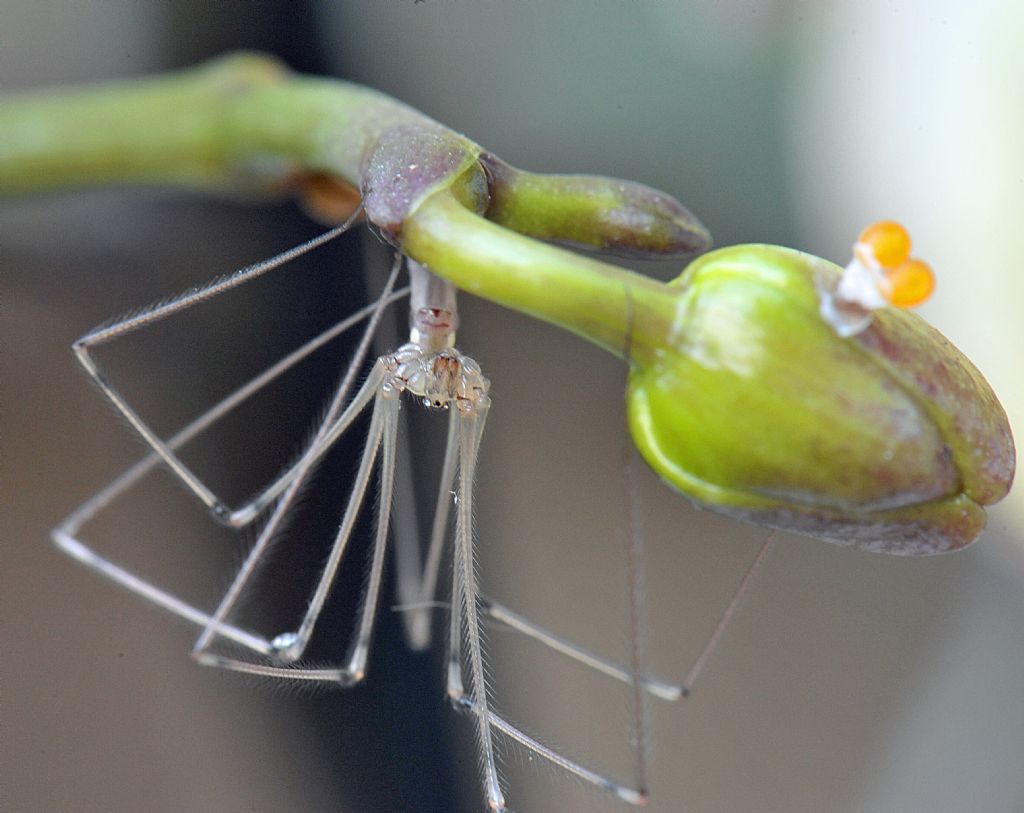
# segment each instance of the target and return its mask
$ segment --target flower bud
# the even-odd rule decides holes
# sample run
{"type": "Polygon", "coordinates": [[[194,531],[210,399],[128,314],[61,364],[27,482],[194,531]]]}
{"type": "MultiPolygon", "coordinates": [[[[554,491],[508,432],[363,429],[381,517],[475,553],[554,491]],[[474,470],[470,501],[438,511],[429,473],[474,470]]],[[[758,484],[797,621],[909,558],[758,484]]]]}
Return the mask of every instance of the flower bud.
{"type": "Polygon", "coordinates": [[[985,524],[984,508],[1006,495],[1014,473],[1014,445],[1005,412],[981,374],[949,341],[915,314],[891,308],[876,310],[870,324],[858,334],[843,338],[820,314],[821,281],[834,290],[842,272],[837,266],[809,255],[776,246],[748,245],[725,248],[700,257],[672,284],[680,293],[677,329],[656,360],[632,371],[627,394],[631,432],[645,459],[663,478],[704,507],[742,520],[869,550],[907,555],[940,553],[964,547],[977,538],[985,524]]]}

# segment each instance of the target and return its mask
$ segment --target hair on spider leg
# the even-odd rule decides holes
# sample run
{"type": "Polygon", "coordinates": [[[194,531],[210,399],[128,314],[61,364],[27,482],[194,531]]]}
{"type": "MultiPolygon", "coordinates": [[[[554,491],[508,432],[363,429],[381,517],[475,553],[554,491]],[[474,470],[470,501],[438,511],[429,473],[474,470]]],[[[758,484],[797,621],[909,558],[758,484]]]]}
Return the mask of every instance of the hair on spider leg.
{"type": "MultiPolygon", "coordinates": [[[[232,611],[232,616],[249,615],[259,599],[273,595],[275,626],[268,638],[272,641],[294,629],[308,608],[312,589],[330,558],[331,540],[338,529],[347,500],[333,499],[338,484],[344,483],[340,491],[347,492],[352,475],[350,459],[345,448],[337,446],[312,468],[290,499],[286,510],[276,524],[247,586],[232,611]]],[[[371,524],[381,507],[364,496],[357,510],[355,531],[350,542],[351,550],[337,572],[336,580],[326,598],[325,612],[337,604],[350,605],[366,590],[370,562],[364,556],[370,550],[371,524]]],[[[309,648],[331,652],[330,657],[337,657],[332,645],[344,641],[356,622],[354,612],[344,612],[343,629],[337,629],[335,624],[320,624],[309,640],[309,648]]],[[[246,534],[253,540],[261,534],[263,526],[271,520],[268,514],[246,534]]],[[[240,551],[240,568],[252,547],[252,542],[240,551]]],[[[308,661],[305,657],[288,662],[290,666],[298,666],[308,661]]],[[[360,439],[357,445],[361,447],[366,443],[360,439]]]]}
{"type": "MultiPolygon", "coordinates": [[[[257,675],[245,674],[240,677],[247,687],[254,687],[269,697],[288,699],[321,698],[328,697],[337,693],[338,687],[328,682],[316,681],[290,680],[278,677],[261,677],[257,675]]],[[[301,661],[299,665],[303,668],[318,668],[326,665],[327,661],[317,661],[311,662],[301,661]]],[[[226,673],[232,670],[218,670],[226,673]]]]}
{"type": "MultiPolygon", "coordinates": [[[[254,672],[229,669],[213,669],[227,681],[240,683],[247,688],[254,688],[267,696],[286,699],[310,697],[322,697],[338,692],[338,684],[330,681],[305,679],[302,675],[302,671],[327,670],[332,668],[333,664],[322,658],[303,658],[287,666],[295,670],[295,677],[290,679],[279,674],[271,676],[263,675],[254,672]]],[[[218,654],[230,657],[235,656],[247,656],[252,659],[251,654],[229,642],[221,644],[218,654]]],[[[280,666],[277,662],[270,658],[262,657],[259,662],[267,666],[280,666]]]]}
{"type": "MultiPolygon", "coordinates": [[[[598,783],[578,774],[524,746],[519,740],[498,728],[494,746],[500,765],[523,772],[529,772],[551,782],[562,782],[568,779],[567,785],[590,805],[596,800],[603,800],[615,805],[624,800],[616,792],[615,788],[622,787],[613,780],[607,780],[606,784],[598,783]]],[[[567,761],[579,763],[579,756],[574,748],[567,748],[561,743],[552,743],[550,736],[544,736],[544,743],[567,761]]],[[[540,739],[528,728],[517,723],[517,727],[529,738],[540,739]]],[[[605,777],[612,775],[599,765],[596,770],[605,777]]]]}
{"type": "MultiPolygon", "coordinates": [[[[269,622],[267,616],[282,617],[282,625],[291,614],[279,605],[295,603],[293,599],[285,602],[287,592],[296,593],[295,589],[283,589],[294,584],[299,570],[296,566],[295,556],[296,550],[302,550],[304,546],[292,544],[293,540],[308,532],[296,515],[307,501],[314,484],[306,483],[297,493],[295,503],[275,528],[252,574],[252,583],[240,595],[228,619],[237,621],[242,618],[257,619],[261,622],[254,626],[266,626],[269,622]]],[[[269,517],[262,518],[235,531],[237,544],[232,548],[232,565],[219,573],[217,598],[226,593],[234,580],[234,576],[245,563],[252,548],[256,544],[269,517]]],[[[269,635],[272,640],[279,630],[269,635]]]]}
{"type": "MultiPolygon", "coordinates": [[[[177,455],[174,450],[183,443],[195,423],[207,426],[219,418],[216,406],[168,442],[164,441],[148,424],[125,397],[116,389],[90,353],[90,349],[186,310],[195,305],[262,275],[327,242],[348,229],[353,221],[351,219],[340,226],[266,260],[236,271],[226,279],[193,289],[172,299],[171,303],[102,329],[95,329],[74,343],[74,352],[86,372],[137,433],[166,464],[183,484],[223,522],[237,527],[245,524],[263,509],[251,502],[237,517],[177,455]]],[[[74,516],[81,521],[88,521],[90,514],[82,508],[74,516]]],[[[373,314],[378,314],[384,299],[379,299],[373,314]]],[[[359,346],[366,348],[368,340],[366,336],[359,346]]],[[[143,476],[148,469],[139,469],[138,477],[143,476]]],[[[371,329],[379,317],[372,315],[371,329]]],[[[112,497],[120,492],[115,488],[112,497]]],[[[127,483],[135,481],[129,476],[127,483]]],[[[95,506],[102,507],[102,501],[95,506]]]]}
{"type": "MultiPolygon", "coordinates": [[[[262,569],[261,558],[253,559],[255,546],[251,546],[245,558],[245,565],[236,576],[232,586],[221,601],[220,608],[214,616],[209,616],[193,607],[188,606],[156,586],[143,583],[113,563],[105,563],[89,558],[90,562],[105,575],[182,617],[205,626],[199,642],[199,653],[208,644],[223,637],[225,630],[223,626],[235,612],[237,602],[251,594],[248,580],[257,569],[262,569]],[[240,575],[245,581],[239,581],[240,575]]],[[[273,529],[269,523],[273,522],[280,524],[285,518],[284,514],[291,508],[290,500],[283,499],[276,503],[281,510],[274,512],[259,534],[259,545],[265,551],[274,541],[273,529]]],[[[106,496],[101,500],[95,499],[86,504],[91,507],[85,512],[81,509],[73,515],[74,522],[61,527],[58,542],[67,533],[76,533],[78,527],[109,500],[106,496]]],[[[298,475],[292,483],[292,498],[297,493],[305,478],[298,475]]],[[[121,493],[121,487],[112,485],[99,494],[110,492],[110,499],[121,493]]],[[[379,313],[380,305],[388,301],[387,289],[374,308],[374,314],[379,313]]],[[[256,651],[263,651],[266,645],[256,641],[256,651]]],[[[372,332],[372,323],[364,334],[364,345],[368,335],[372,332]]],[[[243,638],[248,641],[256,640],[243,634],[243,638]]],[[[204,416],[196,420],[200,422],[208,420],[204,416]]],[[[231,635],[240,635],[237,629],[231,635]]],[[[391,277],[397,272],[396,266],[391,277]]],[[[216,411],[216,407],[207,416],[216,411]]],[[[276,501],[271,500],[266,506],[276,501]]]]}
{"type": "MultiPolygon", "coordinates": [[[[283,546],[292,551],[310,547],[290,545],[290,540],[296,535],[305,535],[311,532],[309,517],[305,516],[318,498],[318,492],[325,487],[322,469],[338,449],[333,449],[313,464],[292,494],[286,511],[277,519],[270,539],[253,575],[254,582],[258,585],[260,578],[274,566],[277,555],[283,546]]],[[[236,530],[237,545],[232,569],[224,573],[223,594],[228,588],[235,572],[242,566],[251,549],[271,518],[271,504],[251,522],[236,530]]],[[[282,466],[279,474],[287,471],[299,462],[317,435],[317,428],[327,419],[330,403],[324,403],[318,410],[315,420],[310,423],[286,464],[282,466]]],[[[255,600],[259,591],[257,587],[252,586],[241,595],[234,612],[243,611],[245,606],[255,600]]]]}
{"type": "Polygon", "coordinates": [[[185,304],[201,304],[224,292],[289,263],[333,240],[351,229],[361,211],[361,205],[352,216],[342,224],[268,258],[255,262],[232,271],[216,275],[201,286],[192,286],[183,291],[159,298],[146,306],[127,309],[122,315],[108,318],[74,342],[74,348],[92,342],[100,344],[137,329],[178,310],[185,304]],[[102,341],[96,341],[97,337],[103,335],[102,341]],[[110,329],[118,325],[116,330],[110,329]]]}

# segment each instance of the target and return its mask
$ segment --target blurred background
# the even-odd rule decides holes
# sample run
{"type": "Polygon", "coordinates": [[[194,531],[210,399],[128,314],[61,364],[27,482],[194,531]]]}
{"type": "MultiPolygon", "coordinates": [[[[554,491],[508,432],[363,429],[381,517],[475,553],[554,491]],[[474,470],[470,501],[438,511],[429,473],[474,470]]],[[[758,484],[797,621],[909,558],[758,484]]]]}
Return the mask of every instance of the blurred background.
{"type": "MultiPolygon", "coordinates": [[[[791,245],[844,263],[858,229],[879,217],[900,218],[938,274],[940,289],[922,313],[966,352],[998,391],[1019,434],[1024,426],[1024,290],[1023,11],[1010,0],[881,2],[493,2],[176,2],[0,0],[0,91],[100,80],[177,68],[238,47],[271,51],[299,70],[337,75],[387,91],[473,138],[513,164],[536,170],[609,174],[648,183],[677,196],[706,223],[719,245],[761,241],[791,245]]],[[[409,654],[395,613],[384,612],[366,684],[349,692],[294,692],[196,667],[186,657],[195,632],[56,554],[48,529],[143,452],[72,363],[71,341],[105,319],[280,251],[319,231],[293,204],[201,199],[181,192],[109,190],[0,202],[3,533],[1,807],[20,813],[150,811],[465,811],[482,809],[470,721],[448,710],[439,653],[409,654]]],[[[861,554],[794,537],[780,543],[695,696],[680,708],[653,706],[651,811],[1007,812],[1024,810],[1024,498],[1020,487],[992,511],[984,540],[961,554],[919,561],[861,554]]],[[[610,658],[626,655],[623,367],[564,333],[464,295],[460,346],[490,374],[494,401],[479,477],[478,541],[486,592],[610,658]]],[[[374,241],[356,233],[209,309],[105,351],[104,362],[158,429],[167,432],[355,305],[379,283],[389,258],[374,241]]],[[[648,658],[657,673],[678,678],[690,666],[764,533],[693,509],[643,469],[637,474],[648,577],[648,658]]],[[[630,773],[627,693],[496,628],[489,633],[495,692],[505,713],[589,763],[626,778],[630,773]]],[[[103,551],[210,607],[243,554],[163,475],[96,524],[89,537],[103,551]]],[[[304,367],[198,446],[191,457],[224,493],[240,498],[293,454],[347,358],[341,345],[304,367]]],[[[358,442],[335,454],[276,554],[247,612],[269,632],[296,611],[342,500],[358,442]]],[[[512,807],[518,811],[623,810],[622,806],[509,749],[503,766],[512,807]]],[[[344,651],[362,564],[353,557],[312,655],[327,662],[344,651]]],[[[398,496],[401,505],[430,504],[429,472],[444,422],[417,416],[411,433],[418,485],[398,496]]],[[[648,265],[643,270],[670,279],[679,267],[648,265]]]]}

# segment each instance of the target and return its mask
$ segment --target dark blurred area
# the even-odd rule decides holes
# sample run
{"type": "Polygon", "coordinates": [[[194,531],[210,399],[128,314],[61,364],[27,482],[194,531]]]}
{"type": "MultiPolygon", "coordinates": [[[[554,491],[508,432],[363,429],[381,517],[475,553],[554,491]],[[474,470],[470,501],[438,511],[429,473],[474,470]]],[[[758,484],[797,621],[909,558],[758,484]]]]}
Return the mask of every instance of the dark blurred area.
{"type": "MultiPolygon", "coordinates": [[[[765,241],[795,246],[844,262],[853,235],[871,218],[899,215],[921,239],[947,288],[927,316],[965,349],[991,379],[1019,430],[1024,415],[1019,308],[1024,275],[996,273],[1019,264],[1024,168],[1019,150],[1021,60],[1004,32],[1020,29],[1021,12],[994,2],[988,27],[955,6],[773,2],[598,2],[469,4],[453,0],[377,3],[0,0],[0,92],[125,77],[182,67],[237,48],[272,52],[296,70],[342,77],[386,91],[474,138],[513,164],[540,171],[600,173],[649,183],[678,197],[708,225],[718,244],[765,241]],[[959,250],[983,254],[965,275],[959,250]],[[898,93],[902,127],[885,91],[898,93]]],[[[1,807],[16,813],[481,810],[472,728],[445,701],[440,644],[426,654],[406,650],[389,583],[366,684],[349,691],[302,692],[200,668],[187,659],[196,632],[55,553],[48,529],[144,452],[73,364],[70,342],[102,321],[286,249],[320,231],[292,202],[209,200],[175,190],[105,190],[0,202],[0,340],[3,384],[0,471],[4,483],[1,807]]],[[[1024,512],[1019,489],[995,511],[985,540],[963,554],[928,560],[888,559],[792,538],[779,546],[699,690],[683,708],[653,707],[652,811],[976,811],[998,813],[1024,810],[1024,699],[1019,679],[1024,662],[1024,512]]],[[[464,295],[460,344],[491,376],[494,402],[478,482],[478,540],[485,591],[609,658],[626,656],[622,369],[614,359],[552,328],[464,295]]],[[[356,232],[178,322],[105,351],[112,373],[159,430],[169,432],[289,350],[355,308],[382,284],[388,254],[365,232],[356,232]]],[[[655,672],[676,678],[686,672],[764,533],[694,509],[644,471],[639,476],[650,602],[646,649],[655,672]]],[[[627,693],[497,628],[489,634],[495,693],[502,711],[586,762],[624,777],[630,773],[627,693]]],[[[90,531],[99,548],[208,607],[215,603],[252,537],[227,536],[164,474],[90,531]]],[[[240,499],[293,457],[344,368],[352,345],[340,341],[291,374],[189,452],[218,489],[240,499]]],[[[354,437],[328,459],[243,610],[254,624],[271,629],[295,617],[337,522],[361,445],[354,437]]],[[[507,746],[505,773],[512,808],[523,812],[624,809],[507,746]]],[[[356,545],[322,623],[311,659],[335,663],[345,652],[366,549],[356,545]]],[[[427,521],[443,422],[411,413],[416,487],[398,498],[427,521]]],[[[665,279],[679,273],[678,263],[641,267],[665,279]]]]}

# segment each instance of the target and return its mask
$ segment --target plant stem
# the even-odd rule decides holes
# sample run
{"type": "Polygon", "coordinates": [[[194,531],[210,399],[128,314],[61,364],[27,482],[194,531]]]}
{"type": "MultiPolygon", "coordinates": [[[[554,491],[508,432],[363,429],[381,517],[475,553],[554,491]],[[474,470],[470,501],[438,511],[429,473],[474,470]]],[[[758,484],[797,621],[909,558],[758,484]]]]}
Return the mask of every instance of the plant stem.
{"type": "Polygon", "coordinates": [[[531,239],[494,224],[470,212],[445,189],[427,198],[407,219],[402,233],[403,250],[464,290],[563,327],[632,362],[646,365],[654,362],[678,318],[678,289],[619,267],[587,258],[531,239]]]}
{"type": "Polygon", "coordinates": [[[422,114],[382,94],[350,83],[294,75],[268,57],[240,53],[197,68],[163,76],[76,89],[51,91],[10,97],[0,102],[0,196],[85,186],[120,184],[168,184],[228,191],[268,191],[280,187],[295,170],[330,173],[358,186],[367,148],[387,129],[400,125],[415,125],[425,129],[445,129],[422,114]]]}
{"type": "Polygon", "coordinates": [[[294,75],[270,58],[242,53],[170,75],[67,91],[49,91],[0,99],[0,196],[111,184],[173,185],[222,192],[287,192],[313,176],[328,176],[360,190],[368,219],[407,254],[463,289],[562,326],[631,361],[650,362],[676,322],[675,297],[670,288],[626,270],[537,242],[524,234],[626,255],[670,256],[704,247],[708,237],[702,226],[672,198],[642,185],[589,176],[541,176],[516,170],[467,139],[409,107],[375,91],[340,81],[294,75]]]}

